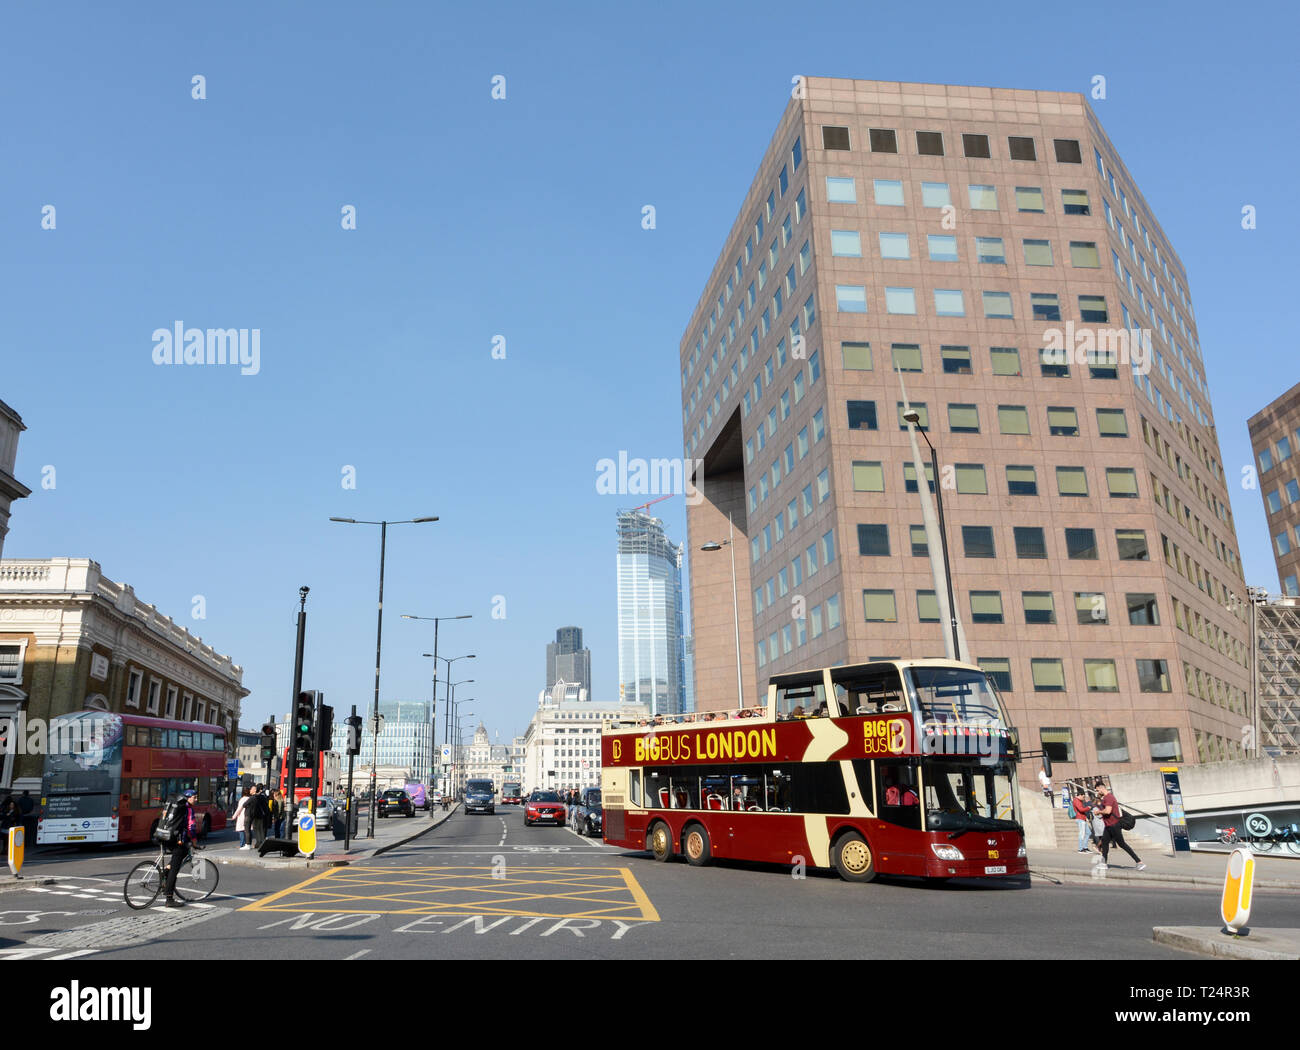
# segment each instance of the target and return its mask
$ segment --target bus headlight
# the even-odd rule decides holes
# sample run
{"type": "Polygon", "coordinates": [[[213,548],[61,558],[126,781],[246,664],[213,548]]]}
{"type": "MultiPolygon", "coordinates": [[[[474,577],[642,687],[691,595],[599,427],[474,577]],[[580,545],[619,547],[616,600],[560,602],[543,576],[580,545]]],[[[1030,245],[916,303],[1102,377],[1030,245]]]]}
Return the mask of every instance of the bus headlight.
{"type": "Polygon", "coordinates": [[[931,844],[931,847],[938,859],[949,861],[960,861],[964,860],[964,856],[961,851],[957,847],[950,844],[937,844],[931,844]]]}

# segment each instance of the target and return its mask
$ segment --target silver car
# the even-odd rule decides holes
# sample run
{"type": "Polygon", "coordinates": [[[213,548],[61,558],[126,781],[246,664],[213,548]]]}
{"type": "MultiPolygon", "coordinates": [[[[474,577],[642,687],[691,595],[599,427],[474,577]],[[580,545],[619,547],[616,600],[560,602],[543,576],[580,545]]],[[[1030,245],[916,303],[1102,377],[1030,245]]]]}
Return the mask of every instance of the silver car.
{"type": "MultiPolygon", "coordinates": [[[[329,828],[332,824],[335,807],[333,800],[326,798],[318,798],[315,811],[316,825],[318,831],[329,828]]],[[[307,809],[307,799],[299,801],[299,807],[294,819],[294,826],[298,827],[298,819],[307,809]]]]}

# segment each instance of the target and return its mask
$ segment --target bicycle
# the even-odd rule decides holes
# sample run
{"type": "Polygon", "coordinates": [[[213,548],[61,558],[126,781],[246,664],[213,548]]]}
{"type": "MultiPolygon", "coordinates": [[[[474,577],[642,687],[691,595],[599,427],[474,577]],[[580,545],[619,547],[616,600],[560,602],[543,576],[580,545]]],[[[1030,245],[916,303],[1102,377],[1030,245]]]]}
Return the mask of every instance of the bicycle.
{"type": "MultiPolygon", "coordinates": [[[[150,907],[165,888],[170,854],[166,846],[160,846],[158,856],[152,860],[143,861],[134,866],[127,875],[123,889],[124,898],[129,907],[138,911],[150,907]]],[[[176,879],[175,892],[177,898],[190,904],[204,900],[214,892],[220,879],[217,864],[199,855],[204,848],[193,842],[176,879]]]]}
{"type": "Polygon", "coordinates": [[[1255,849],[1260,852],[1269,852],[1276,845],[1280,852],[1285,849],[1300,855],[1300,827],[1295,824],[1284,825],[1278,824],[1272,827],[1270,836],[1256,841],[1255,849]]]}
{"type": "Polygon", "coordinates": [[[1219,841],[1225,844],[1232,845],[1237,844],[1241,841],[1235,827],[1215,828],[1219,841]]]}

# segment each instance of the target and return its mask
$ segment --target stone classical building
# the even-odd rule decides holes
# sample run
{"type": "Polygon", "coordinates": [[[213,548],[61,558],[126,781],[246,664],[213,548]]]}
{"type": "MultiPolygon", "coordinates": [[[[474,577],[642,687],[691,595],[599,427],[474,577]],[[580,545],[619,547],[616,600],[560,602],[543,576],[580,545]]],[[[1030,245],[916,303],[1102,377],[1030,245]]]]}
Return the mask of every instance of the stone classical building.
{"type": "Polygon", "coordinates": [[[523,735],[524,768],[523,787],[526,792],[536,789],[563,790],[600,785],[600,753],[601,724],[603,719],[634,721],[648,718],[651,712],[648,704],[634,703],[600,704],[586,698],[586,692],[569,688],[562,682],[538,695],[538,707],[523,735]]]}
{"type": "Polygon", "coordinates": [[[26,429],[18,413],[0,400],[0,554],[3,554],[4,538],[8,531],[11,504],[14,500],[27,497],[32,491],[14,477],[19,433],[26,429]]]}
{"type": "Polygon", "coordinates": [[[734,531],[744,691],[752,704],[773,673],[886,657],[942,656],[944,640],[903,407],[904,392],[935,448],[942,491],[957,609],[974,659],[997,680],[1026,747],[1048,750],[1067,775],[1239,756],[1249,675],[1245,588],[1187,272],[1087,100],[1077,93],[801,77],[686,326],[679,354],[685,457],[703,462],[702,503],[687,506],[697,711],[735,706],[737,661],[730,559],[697,549],[734,531]]]}
{"type": "MultiPolygon", "coordinates": [[[[87,708],[217,725],[225,729],[229,757],[234,757],[241,701],[249,692],[242,686],[242,668],[154,607],[137,599],[131,586],[110,581],[93,560],[82,558],[0,560],[0,722],[50,718],[87,708]]],[[[5,754],[0,786],[39,789],[44,756],[11,753],[5,754]]]]}

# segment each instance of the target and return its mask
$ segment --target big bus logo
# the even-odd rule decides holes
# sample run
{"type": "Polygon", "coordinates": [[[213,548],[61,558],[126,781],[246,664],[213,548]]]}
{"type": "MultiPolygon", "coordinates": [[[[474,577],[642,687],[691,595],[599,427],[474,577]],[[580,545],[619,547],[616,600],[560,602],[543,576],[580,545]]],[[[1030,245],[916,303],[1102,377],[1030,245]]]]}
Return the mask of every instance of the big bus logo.
{"type": "Polygon", "coordinates": [[[864,721],[864,753],[868,755],[903,754],[907,749],[907,737],[908,723],[903,719],[875,720],[864,721]]]}
{"type": "Polygon", "coordinates": [[[622,743],[620,740],[616,739],[612,741],[612,760],[616,763],[621,761],[622,743]]]}

